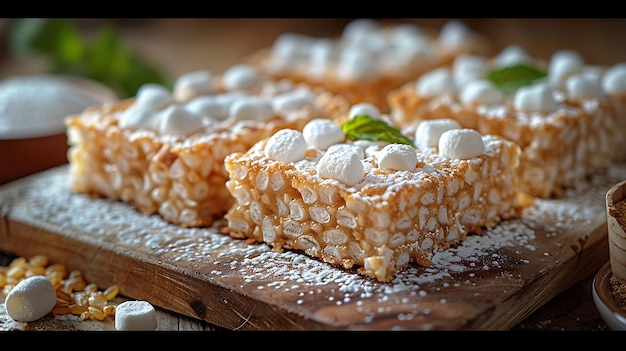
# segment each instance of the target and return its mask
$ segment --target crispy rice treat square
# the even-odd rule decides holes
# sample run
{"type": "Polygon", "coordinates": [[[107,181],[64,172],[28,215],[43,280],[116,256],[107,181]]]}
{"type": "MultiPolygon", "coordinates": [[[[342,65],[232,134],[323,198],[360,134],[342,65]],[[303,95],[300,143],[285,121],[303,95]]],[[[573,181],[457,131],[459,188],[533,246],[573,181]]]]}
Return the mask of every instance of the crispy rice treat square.
{"type": "Polygon", "coordinates": [[[510,46],[493,58],[475,55],[459,56],[451,68],[434,69],[418,79],[392,91],[388,96],[392,121],[406,128],[414,128],[421,121],[429,119],[453,118],[466,128],[472,128],[482,133],[502,136],[518,144],[522,151],[517,177],[520,189],[528,195],[543,198],[560,197],[566,188],[577,186],[591,174],[604,171],[613,163],[626,160],[626,151],[622,145],[626,134],[626,63],[621,63],[609,68],[587,65],[579,53],[569,50],[556,51],[548,63],[532,58],[519,46],[510,46]],[[519,79],[529,78],[528,74],[535,74],[538,70],[545,74],[525,85],[506,89],[503,83],[514,84],[519,79]],[[499,69],[500,77],[494,74],[499,69]]]}
{"type": "Polygon", "coordinates": [[[266,81],[251,66],[235,65],[221,75],[214,75],[206,71],[191,72],[178,78],[172,90],[153,84],[142,86],[134,98],[106,104],[69,117],[66,121],[69,149],[68,154],[72,191],[126,202],[145,214],[157,214],[169,222],[185,227],[208,226],[224,214],[233,202],[225,186],[228,176],[224,168],[224,159],[229,153],[246,151],[256,142],[283,128],[301,129],[307,121],[313,118],[333,118],[347,109],[348,103],[341,97],[322,90],[287,81],[266,81]]]}
{"type": "Polygon", "coordinates": [[[293,33],[285,33],[278,37],[270,48],[263,49],[250,57],[247,61],[265,73],[277,79],[285,78],[315,86],[319,86],[345,97],[352,104],[367,102],[374,104],[383,112],[389,111],[386,98],[390,90],[416,78],[430,69],[451,64],[454,58],[461,54],[473,53],[489,54],[490,48],[485,38],[473,31],[460,21],[449,21],[440,29],[421,27],[414,23],[385,22],[368,19],[356,19],[347,24],[341,36],[337,38],[315,37],[293,33]]]}
{"type": "Polygon", "coordinates": [[[481,234],[484,228],[494,226],[503,220],[520,216],[521,203],[515,182],[515,173],[521,151],[515,143],[500,137],[473,132],[471,142],[460,141],[459,133],[449,133],[449,142],[440,149],[436,147],[416,148],[410,145],[380,141],[352,140],[337,133],[340,121],[326,122],[323,128],[308,128],[317,121],[310,121],[302,131],[283,130],[257,143],[248,151],[234,153],[226,157],[225,164],[229,177],[227,188],[236,201],[226,215],[228,232],[231,236],[268,244],[279,252],[285,249],[300,251],[310,256],[385,282],[392,280],[396,274],[412,262],[429,267],[435,254],[463,241],[469,233],[481,234]],[[317,129],[319,137],[312,136],[311,129],[317,129]],[[477,145],[483,148],[476,152],[477,145]]]}

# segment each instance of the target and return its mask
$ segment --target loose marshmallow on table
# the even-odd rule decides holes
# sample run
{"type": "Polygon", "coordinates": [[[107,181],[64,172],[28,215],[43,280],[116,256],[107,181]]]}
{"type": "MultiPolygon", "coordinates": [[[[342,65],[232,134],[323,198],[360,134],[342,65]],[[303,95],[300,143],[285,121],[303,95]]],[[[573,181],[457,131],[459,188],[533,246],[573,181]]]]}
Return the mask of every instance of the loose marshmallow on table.
{"type": "Polygon", "coordinates": [[[308,122],[303,128],[302,133],[308,145],[313,146],[324,151],[331,145],[343,142],[345,139],[345,134],[339,125],[328,119],[317,118],[308,122]]]}
{"type": "Polygon", "coordinates": [[[43,317],[53,310],[56,303],[57,298],[55,289],[51,281],[44,276],[32,276],[21,281],[10,291],[5,300],[5,307],[8,314],[12,319],[22,322],[29,322],[37,320],[43,317]]]}
{"type": "Polygon", "coordinates": [[[303,159],[307,150],[307,143],[302,133],[296,130],[290,129],[281,129],[271,136],[266,143],[264,150],[265,155],[270,158],[278,161],[287,162],[295,162],[303,159]]]}
{"type": "Polygon", "coordinates": [[[448,118],[440,118],[442,119],[424,120],[420,122],[415,132],[414,142],[417,148],[421,150],[431,147],[437,147],[441,136],[445,132],[452,129],[461,129],[460,125],[456,120],[448,118]]]}
{"type": "Polygon", "coordinates": [[[453,159],[466,159],[478,156],[484,154],[485,150],[485,146],[480,133],[475,130],[466,128],[464,129],[452,129],[445,132],[440,137],[438,145],[440,155],[453,159]]]}
{"type": "Polygon", "coordinates": [[[415,169],[417,162],[417,156],[416,151],[412,146],[404,144],[388,144],[379,151],[377,155],[379,167],[382,169],[393,169],[403,171],[410,171],[415,169]]]}
{"type": "Polygon", "coordinates": [[[153,331],[157,329],[157,325],[156,312],[153,306],[148,301],[134,301],[126,301],[120,304],[116,307],[115,320],[115,329],[125,331],[153,331]]]}
{"type": "Polygon", "coordinates": [[[345,147],[343,148],[337,148],[329,149],[320,159],[317,166],[317,172],[320,177],[328,179],[335,179],[349,186],[353,186],[363,179],[364,175],[364,167],[361,161],[360,152],[354,148],[345,147]]]}

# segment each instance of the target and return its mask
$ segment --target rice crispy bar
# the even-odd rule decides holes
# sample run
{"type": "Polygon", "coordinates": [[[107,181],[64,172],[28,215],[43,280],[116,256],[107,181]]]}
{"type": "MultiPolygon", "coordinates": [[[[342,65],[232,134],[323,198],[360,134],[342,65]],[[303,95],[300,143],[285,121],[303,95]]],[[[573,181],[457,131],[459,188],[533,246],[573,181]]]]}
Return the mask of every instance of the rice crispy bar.
{"type": "Polygon", "coordinates": [[[575,187],[585,180],[590,174],[606,170],[612,162],[626,160],[626,154],[622,142],[626,134],[626,64],[619,64],[608,69],[585,64],[580,54],[571,50],[562,50],[554,53],[548,62],[531,58],[521,47],[511,45],[493,58],[475,55],[458,56],[451,68],[441,68],[428,72],[418,79],[390,92],[388,97],[392,121],[407,129],[426,119],[453,118],[466,128],[473,128],[481,133],[500,135],[517,143],[522,149],[520,165],[516,171],[521,192],[540,198],[560,197],[566,187],[575,187]],[[501,83],[513,78],[524,67],[538,68],[544,75],[523,85],[502,90],[503,85],[497,86],[491,71],[512,69],[501,83]]]}
{"type": "Polygon", "coordinates": [[[161,85],[147,84],[141,87],[134,98],[105,104],[65,118],[69,147],[68,154],[71,183],[73,191],[126,202],[145,214],[157,214],[169,222],[185,227],[208,226],[224,214],[233,202],[225,186],[228,176],[223,166],[224,157],[233,152],[247,150],[257,141],[283,128],[301,129],[307,121],[313,118],[332,118],[345,112],[349,105],[344,98],[320,89],[315,89],[288,81],[267,81],[252,67],[245,65],[234,65],[219,76],[207,71],[196,71],[180,76],[171,90],[161,85]]]}
{"type": "Polygon", "coordinates": [[[439,31],[433,28],[425,28],[413,23],[386,22],[369,19],[355,19],[348,23],[339,38],[315,37],[293,33],[285,33],[278,37],[270,48],[266,48],[254,54],[246,61],[276,79],[289,78],[295,81],[323,87],[333,92],[343,95],[352,104],[363,102],[374,103],[383,113],[389,110],[386,98],[390,90],[416,78],[432,68],[451,64],[455,56],[466,53],[488,54],[490,47],[483,37],[466,26],[463,22],[455,20],[448,21],[439,31]]]}
{"type": "Polygon", "coordinates": [[[228,233],[234,237],[268,244],[276,251],[295,250],[328,263],[338,265],[384,282],[390,281],[411,262],[430,267],[435,254],[463,241],[469,233],[481,234],[484,228],[496,226],[501,220],[519,217],[521,207],[514,176],[521,151],[516,144],[500,137],[475,133],[475,140],[485,148],[479,154],[462,156],[445,154],[437,147],[414,148],[408,145],[382,141],[352,140],[338,135],[339,119],[321,129],[324,136],[335,135],[334,144],[315,144],[316,137],[307,136],[307,128],[317,121],[310,121],[302,132],[283,130],[257,143],[249,151],[233,153],[225,158],[225,165],[230,178],[226,186],[236,201],[226,215],[228,233]],[[297,152],[289,151],[290,157],[284,158],[277,150],[301,150],[297,152]]]}

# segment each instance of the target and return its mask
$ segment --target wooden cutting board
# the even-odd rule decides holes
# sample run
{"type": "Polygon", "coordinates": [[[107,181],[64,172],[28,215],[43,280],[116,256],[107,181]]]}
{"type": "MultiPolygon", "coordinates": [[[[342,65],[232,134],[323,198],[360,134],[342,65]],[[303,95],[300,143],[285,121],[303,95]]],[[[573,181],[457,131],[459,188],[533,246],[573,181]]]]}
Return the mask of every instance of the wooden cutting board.
{"type": "Polygon", "coordinates": [[[123,296],[146,300],[159,307],[234,330],[506,330],[517,324],[555,296],[599,269],[608,259],[605,194],[612,185],[626,178],[626,164],[616,164],[605,174],[596,175],[558,200],[536,200],[519,219],[506,221],[480,235],[471,235],[461,246],[436,255],[434,267],[426,268],[413,265],[390,283],[383,283],[293,252],[275,253],[266,245],[252,244],[220,234],[221,220],[214,227],[181,229],[154,216],[143,215],[123,203],[71,193],[67,165],[60,166],[0,187],[0,251],[17,256],[48,255],[53,262],[64,262],[68,268],[81,270],[86,279],[101,286],[118,285],[123,296]]]}

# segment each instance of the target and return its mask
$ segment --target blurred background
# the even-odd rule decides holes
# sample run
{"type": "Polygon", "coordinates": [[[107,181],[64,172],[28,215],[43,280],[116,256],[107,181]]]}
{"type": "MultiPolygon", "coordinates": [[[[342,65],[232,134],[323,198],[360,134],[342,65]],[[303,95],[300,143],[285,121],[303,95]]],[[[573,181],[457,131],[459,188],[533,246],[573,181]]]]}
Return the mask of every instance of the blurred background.
{"type": "MultiPolygon", "coordinates": [[[[103,26],[110,26],[116,30],[122,43],[137,56],[170,78],[195,70],[204,69],[218,73],[259,50],[270,46],[281,33],[290,32],[322,37],[339,37],[345,25],[353,18],[217,18],[195,19],[184,18],[122,19],[95,18],[88,19],[75,18],[69,19],[87,41],[95,37],[103,26]]],[[[494,54],[512,44],[521,45],[532,57],[548,59],[556,50],[571,49],[580,52],[588,64],[607,66],[626,61],[626,18],[458,18],[468,26],[489,40],[494,54]]],[[[66,148],[64,135],[56,135],[47,139],[38,138],[19,144],[14,141],[0,140],[0,153],[5,155],[0,161],[0,184],[67,162],[65,153],[66,148]],[[47,149],[47,153],[40,152],[47,149]]],[[[41,57],[13,55],[9,47],[9,24],[12,19],[0,19],[0,81],[15,76],[49,73],[50,63],[41,57]]],[[[440,29],[451,18],[393,18],[380,20],[415,23],[424,28],[440,29]]]]}

